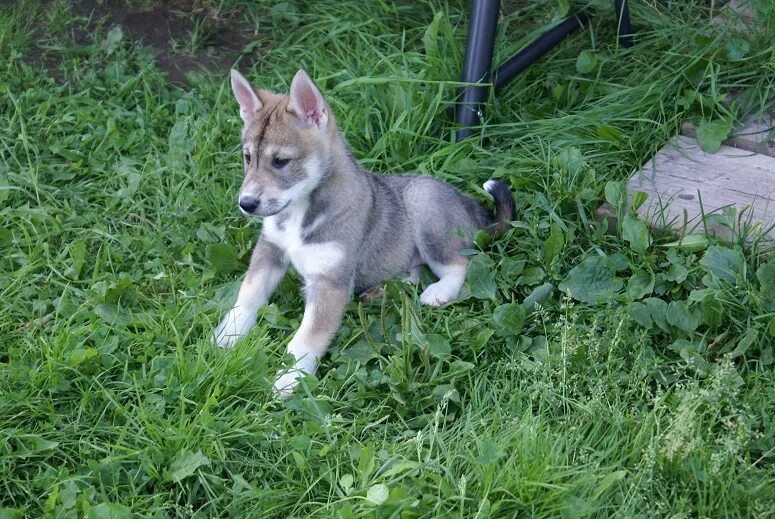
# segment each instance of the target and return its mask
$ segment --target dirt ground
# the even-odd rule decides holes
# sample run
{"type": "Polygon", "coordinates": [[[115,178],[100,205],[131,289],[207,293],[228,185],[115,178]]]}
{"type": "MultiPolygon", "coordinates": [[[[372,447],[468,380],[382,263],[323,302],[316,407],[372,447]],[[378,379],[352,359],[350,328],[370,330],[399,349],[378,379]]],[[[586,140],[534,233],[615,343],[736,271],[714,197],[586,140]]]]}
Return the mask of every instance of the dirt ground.
{"type": "MultiPolygon", "coordinates": [[[[140,42],[151,49],[156,58],[159,68],[166,72],[172,82],[185,83],[187,72],[194,71],[226,72],[239,59],[244,48],[259,38],[257,27],[251,25],[241,11],[233,9],[226,11],[218,8],[217,4],[195,0],[177,0],[169,2],[132,2],[124,0],[71,0],[70,11],[81,20],[72,32],[74,42],[82,45],[92,43],[92,32],[101,27],[107,30],[120,26],[124,38],[140,42]]],[[[44,35],[47,27],[35,27],[36,34],[44,35]]],[[[44,64],[51,70],[53,64],[43,59],[44,64]]],[[[251,53],[255,59],[255,49],[251,53]]]]}

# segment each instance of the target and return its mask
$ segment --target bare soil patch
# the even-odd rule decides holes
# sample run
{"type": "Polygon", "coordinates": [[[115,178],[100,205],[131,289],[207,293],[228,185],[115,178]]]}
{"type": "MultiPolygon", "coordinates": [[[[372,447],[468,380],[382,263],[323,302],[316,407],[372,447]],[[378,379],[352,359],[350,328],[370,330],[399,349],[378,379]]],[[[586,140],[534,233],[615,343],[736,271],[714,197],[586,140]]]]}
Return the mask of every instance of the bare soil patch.
{"type": "MultiPolygon", "coordinates": [[[[227,71],[240,59],[245,48],[259,37],[254,27],[247,21],[241,9],[220,10],[217,4],[213,5],[195,0],[176,0],[172,2],[137,2],[98,0],[73,0],[70,4],[70,12],[82,21],[70,32],[74,43],[81,45],[92,43],[92,34],[100,27],[107,29],[117,26],[121,28],[124,37],[141,43],[151,50],[160,69],[166,72],[171,82],[185,83],[187,74],[192,71],[221,73],[227,71]]],[[[50,61],[41,51],[31,59],[42,58],[45,68],[52,69],[50,61]]],[[[42,23],[35,30],[36,35],[43,36],[47,30],[46,24],[42,23]]]]}

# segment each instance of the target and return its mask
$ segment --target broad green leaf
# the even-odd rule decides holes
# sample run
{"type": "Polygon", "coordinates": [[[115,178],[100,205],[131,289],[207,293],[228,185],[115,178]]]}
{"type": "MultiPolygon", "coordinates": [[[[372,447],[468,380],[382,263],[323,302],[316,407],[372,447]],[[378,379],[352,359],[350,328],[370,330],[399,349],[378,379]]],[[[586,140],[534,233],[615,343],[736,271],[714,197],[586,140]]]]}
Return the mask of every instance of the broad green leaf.
{"type": "Polygon", "coordinates": [[[483,441],[479,449],[479,455],[475,458],[476,463],[484,465],[492,463],[503,456],[503,452],[500,450],[495,442],[488,438],[483,441]]]}
{"type": "Polygon", "coordinates": [[[775,262],[770,262],[759,267],[756,274],[759,281],[764,302],[765,309],[770,312],[775,312],[775,262]]]}
{"type": "Polygon", "coordinates": [[[451,347],[448,340],[444,336],[436,334],[431,334],[426,336],[426,340],[429,354],[433,357],[438,358],[447,358],[451,353],[451,347]]]}
{"type": "Polygon", "coordinates": [[[629,314],[631,319],[645,328],[649,329],[653,326],[653,321],[651,317],[651,313],[649,309],[645,304],[635,302],[630,305],[630,312],[629,314]]]}
{"type": "Polygon", "coordinates": [[[32,435],[33,452],[37,453],[52,450],[59,446],[59,442],[47,440],[40,436],[36,435],[32,435]]]}
{"type": "Polygon", "coordinates": [[[566,148],[565,148],[557,155],[556,162],[558,167],[567,170],[570,174],[575,175],[581,172],[585,165],[585,161],[582,152],[577,147],[571,146],[566,148]]]}
{"type": "Polygon", "coordinates": [[[450,369],[452,373],[461,373],[472,370],[475,366],[474,364],[466,361],[456,360],[450,364],[450,369]]]}
{"type": "Polygon", "coordinates": [[[730,60],[735,61],[742,59],[750,52],[750,45],[745,39],[734,37],[727,40],[725,44],[725,48],[727,53],[727,56],[730,60]]]}
{"type": "Polygon", "coordinates": [[[132,515],[131,510],[122,504],[109,502],[104,502],[90,508],[87,515],[88,519],[131,519],[132,515]]]}
{"type": "Polygon", "coordinates": [[[527,313],[533,310],[536,304],[542,304],[551,296],[554,291],[555,287],[552,283],[545,283],[535,288],[522,302],[522,306],[527,313]]]}
{"type": "Polygon", "coordinates": [[[223,241],[225,236],[225,227],[221,225],[217,225],[207,222],[202,222],[199,226],[196,232],[197,238],[201,241],[209,243],[215,243],[223,241]]]}
{"type": "Polygon", "coordinates": [[[628,261],[622,254],[618,253],[614,253],[609,255],[608,257],[610,261],[614,268],[617,272],[623,270],[627,269],[630,265],[628,261]]]}
{"type": "Polygon", "coordinates": [[[672,281],[676,283],[683,283],[687,279],[689,272],[687,268],[681,264],[671,264],[668,268],[664,276],[667,281],[672,281]]]}
{"type": "Polygon", "coordinates": [[[305,435],[300,435],[292,437],[287,441],[293,448],[297,450],[304,451],[308,449],[311,443],[310,437],[305,435]]]}
{"type": "Polygon", "coordinates": [[[702,319],[705,324],[711,327],[719,326],[722,322],[725,314],[724,304],[716,298],[717,292],[714,291],[702,297],[700,301],[700,307],[702,311],[702,319]]]}
{"type": "Polygon", "coordinates": [[[605,186],[605,200],[615,208],[620,209],[624,207],[626,196],[626,191],[623,183],[616,181],[608,181],[605,186]]]}
{"type": "MultiPolygon", "coordinates": [[[[436,386],[432,392],[435,400],[439,403],[446,399],[453,402],[460,403],[460,397],[459,393],[455,387],[451,384],[441,384],[443,385],[436,386]]],[[[386,472],[385,477],[389,477],[386,472]]]]}
{"type": "Polygon", "coordinates": [[[483,348],[487,343],[494,333],[494,330],[488,328],[484,328],[477,334],[476,338],[472,341],[471,345],[475,351],[476,350],[483,348]]]}
{"type": "Polygon", "coordinates": [[[526,260],[520,260],[518,261],[508,257],[504,257],[500,262],[498,270],[502,279],[512,284],[523,272],[526,264],[526,260]]]}
{"type": "Polygon", "coordinates": [[[628,296],[633,300],[637,300],[651,294],[654,288],[655,282],[655,277],[653,273],[647,272],[639,269],[634,271],[628,282],[626,290],[628,296]]]}
{"type": "Polygon", "coordinates": [[[671,350],[678,352],[682,358],[686,361],[688,365],[699,371],[705,371],[709,368],[709,364],[698,350],[698,345],[690,341],[683,339],[678,339],[668,346],[671,350]]]}
{"type": "Polygon", "coordinates": [[[291,454],[297,467],[303,471],[308,465],[307,459],[304,454],[298,451],[292,451],[291,454]]]}
{"type": "Polygon", "coordinates": [[[214,243],[206,246],[205,254],[208,261],[215,271],[221,274],[227,274],[237,270],[240,266],[239,258],[234,247],[226,243],[214,243]]]}
{"type": "Polygon", "coordinates": [[[368,489],[366,497],[373,505],[377,506],[383,503],[387,500],[389,494],[389,490],[387,485],[381,483],[372,486],[368,489]]]}
{"type": "Polygon", "coordinates": [[[98,355],[98,350],[94,348],[76,348],[69,353],[68,358],[68,364],[72,367],[78,366],[87,360],[94,357],[98,355]]]}
{"type": "Polygon", "coordinates": [[[707,236],[703,234],[691,234],[683,237],[679,240],[662,245],[662,247],[671,248],[676,248],[680,250],[685,250],[691,252],[697,252],[706,249],[709,244],[709,240],[707,236]]]}
{"type": "Polygon", "coordinates": [[[59,486],[57,483],[50,492],[45,502],[44,507],[44,511],[50,513],[55,510],[59,493],[59,486]]]}
{"type": "Polygon", "coordinates": [[[671,332],[670,327],[667,321],[667,314],[668,304],[664,301],[658,298],[652,298],[647,298],[643,301],[646,305],[653,321],[659,328],[666,332],[671,332]]]}
{"type": "Polygon", "coordinates": [[[339,484],[343,491],[344,491],[345,495],[349,495],[353,489],[354,479],[353,475],[348,473],[343,475],[339,480],[339,484]]]}
{"type": "Polygon", "coordinates": [[[363,339],[349,346],[340,352],[340,358],[345,361],[349,360],[355,362],[365,363],[372,358],[377,356],[374,346],[373,346],[363,339]]]}
{"type": "Polygon", "coordinates": [[[471,295],[478,299],[495,299],[496,295],[496,287],[492,261],[486,254],[477,254],[470,259],[468,266],[467,283],[471,291],[471,295]]]}
{"type": "Polygon", "coordinates": [[[727,121],[723,120],[718,120],[710,121],[703,119],[697,131],[697,138],[702,149],[707,153],[714,153],[718,151],[722,143],[728,136],[732,128],[731,124],[727,121]]]}
{"type": "Polygon", "coordinates": [[[703,256],[700,262],[713,277],[719,280],[734,282],[737,275],[742,275],[745,262],[743,255],[739,250],[721,246],[714,246],[709,248],[703,256]]]}
{"type": "Polygon", "coordinates": [[[207,457],[203,455],[201,451],[194,452],[184,449],[176,454],[170,465],[167,480],[175,482],[179,482],[184,479],[194,474],[197,469],[203,466],[207,466],[211,463],[207,457]]]}
{"type": "Polygon", "coordinates": [[[586,74],[591,72],[596,69],[598,63],[598,59],[596,55],[591,51],[587,50],[582,50],[576,60],[576,70],[582,74],[586,74]]]}
{"type": "Polygon", "coordinates": [[[121,308],[116,304],[110,303],[100,303],[94,307],[94,313],[111,325],[122,327],[132,325],[133,320],[126,311],[121,308]]]}
{"type": "Polygon", "coordinates": [[[510,335],[515,335],[523,328],[525,317],[525,312],[522,306],[516,303],[508,303],[497,307],[494,311],[493,317],[496,325],[501,329],[505,331],[510,335]]]}
{"type": "Polygon", "coordinates": [[[698,312],[695,308],[690,308],[688,304],[684,301],[673,301],[668,304],[666,319],[668,323],[687,333],[692,333],[696,329],[700,322],[700,317],[698,312]]]}
{"type": "Polygon", "coordinates": [[[553,223],[548,237],[543,246],[543,259],[546,266],[548,267],[553,259],[562,253],[565,245],[565,238],[561,228],[558,224],[553,223]]]}
{"type": "Polygon", "coordinates": [[[646,224],[631,214],[626,214],[623,219],[622,226],[622,238],[629,243],[632,250],[639,254],[643,254],[648,248],[651,242],[651,238],[646,224]]]}
{"type": "Polygon", "coordinates": [[[69,249],[69,253],[71,261],[71,265],[65,274],[75,279],[79,278],[86,260],[87,247],[85,242],[81,240],[77,240],[70,245],[69,249]]]}
{"type": "Polygon", "coordinates": [[[648,193],[641,191],[635,191],[632,196],[631,206],[632,210],[636,211],[645,203],[648,198],[648,193]]]}
{"type": "Polygon", "coordinates": [[[556,18],[564,18],[568,16],[571,11],[571,7],[570,0],[557,0],[557,5],[556,18]]]}
{"type": "Polygon", "coordinates": [[[775,261],[760,265],[756,274],[762,290],[766,293],[775,291],[775,261]]]}
{"type": "Polygon", "coordinates": [[[523,271],[522,275],[518,277],[514,284],[517,286],[523,285],[530,286],[536,285],[540,283],[545,279],[546,275],[545,271],[539,267],[531,267],[523,271]]]}
{"type": "Polygon", "coordinates": [[[580,265],[573,268],[559,286],[560,289],[578,301],[591,304],[606,302],[618,294],[624,282],[616,277],[617,267],[609,257],[597,256],[587,257],[580,265]]]}
{"type": "Polygon", "coordinates": [[[757,330],[753,328],[748,328],[742,338],[738,342],[736,347],[729,355],[730,358],[735,358],[744,355],[747,350],[754,344],[759,340],[759,334],[757,330]]]}

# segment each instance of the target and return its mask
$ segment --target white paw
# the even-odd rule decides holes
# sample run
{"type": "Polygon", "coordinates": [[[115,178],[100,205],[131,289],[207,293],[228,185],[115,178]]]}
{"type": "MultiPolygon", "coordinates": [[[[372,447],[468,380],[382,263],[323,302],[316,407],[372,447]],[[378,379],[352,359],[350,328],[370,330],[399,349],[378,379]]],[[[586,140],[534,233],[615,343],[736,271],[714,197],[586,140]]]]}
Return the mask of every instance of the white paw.
{"type": "Polygon", "coordinates": [[[456,298],[458,294],[457,291],[451,290],[449,286],[442,282],[437,282],[430,285],[424,290],[420,296],[420,304],[438,307],[448,303],[456,298]]]}
{"type": "Polygon", "coordinates": [[[286,371],[279,371],[274,386],[274,393],[277,398],[284,398],[290,396],[301,378],[308,374],[314,374],[317,367],[317,357],[312,354],[305,354],[298,357],[294,365],[286,371]]]}
{"type": "Polygon", "coordinates": [[[216,344],[223,348],[227,348],[231,347],[242,337],[246,335],[251,327],[255,324],[256,318],[255,312],[251,313],[236,307],[229,311],[213,332],[213,339],[216,344]]]}
{"type": "Polygon", "coordinates": [[[305,376],[305,373],[296,370],[292,370],[287,372],[280,372],[279,376],[276,378],[274,386],[274,393],[277,398],[286,398],[290,396],[297,385],[301,377],[305,376]]]}

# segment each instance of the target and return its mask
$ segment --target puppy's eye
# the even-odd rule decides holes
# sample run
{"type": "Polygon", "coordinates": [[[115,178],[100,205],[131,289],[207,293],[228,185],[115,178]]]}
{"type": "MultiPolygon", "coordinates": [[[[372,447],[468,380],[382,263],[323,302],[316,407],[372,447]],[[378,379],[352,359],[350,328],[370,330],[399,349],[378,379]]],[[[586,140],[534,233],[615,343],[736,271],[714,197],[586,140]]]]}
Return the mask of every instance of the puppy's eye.
{"type": "Polygon", "coordinates": [[[248,164],[249,166],[251,159],[251,157],[249,153],[245,153],[244,156],[244,160],[247,166],[248,164]]]}
{"type": "Polygon", "coordinates": [[[284,158],[280,158],[276,156],[275,156],[272,161],[272,166],[275,168],[280,169],[286,166],[290,161],[290,159],[284,158]]]}

